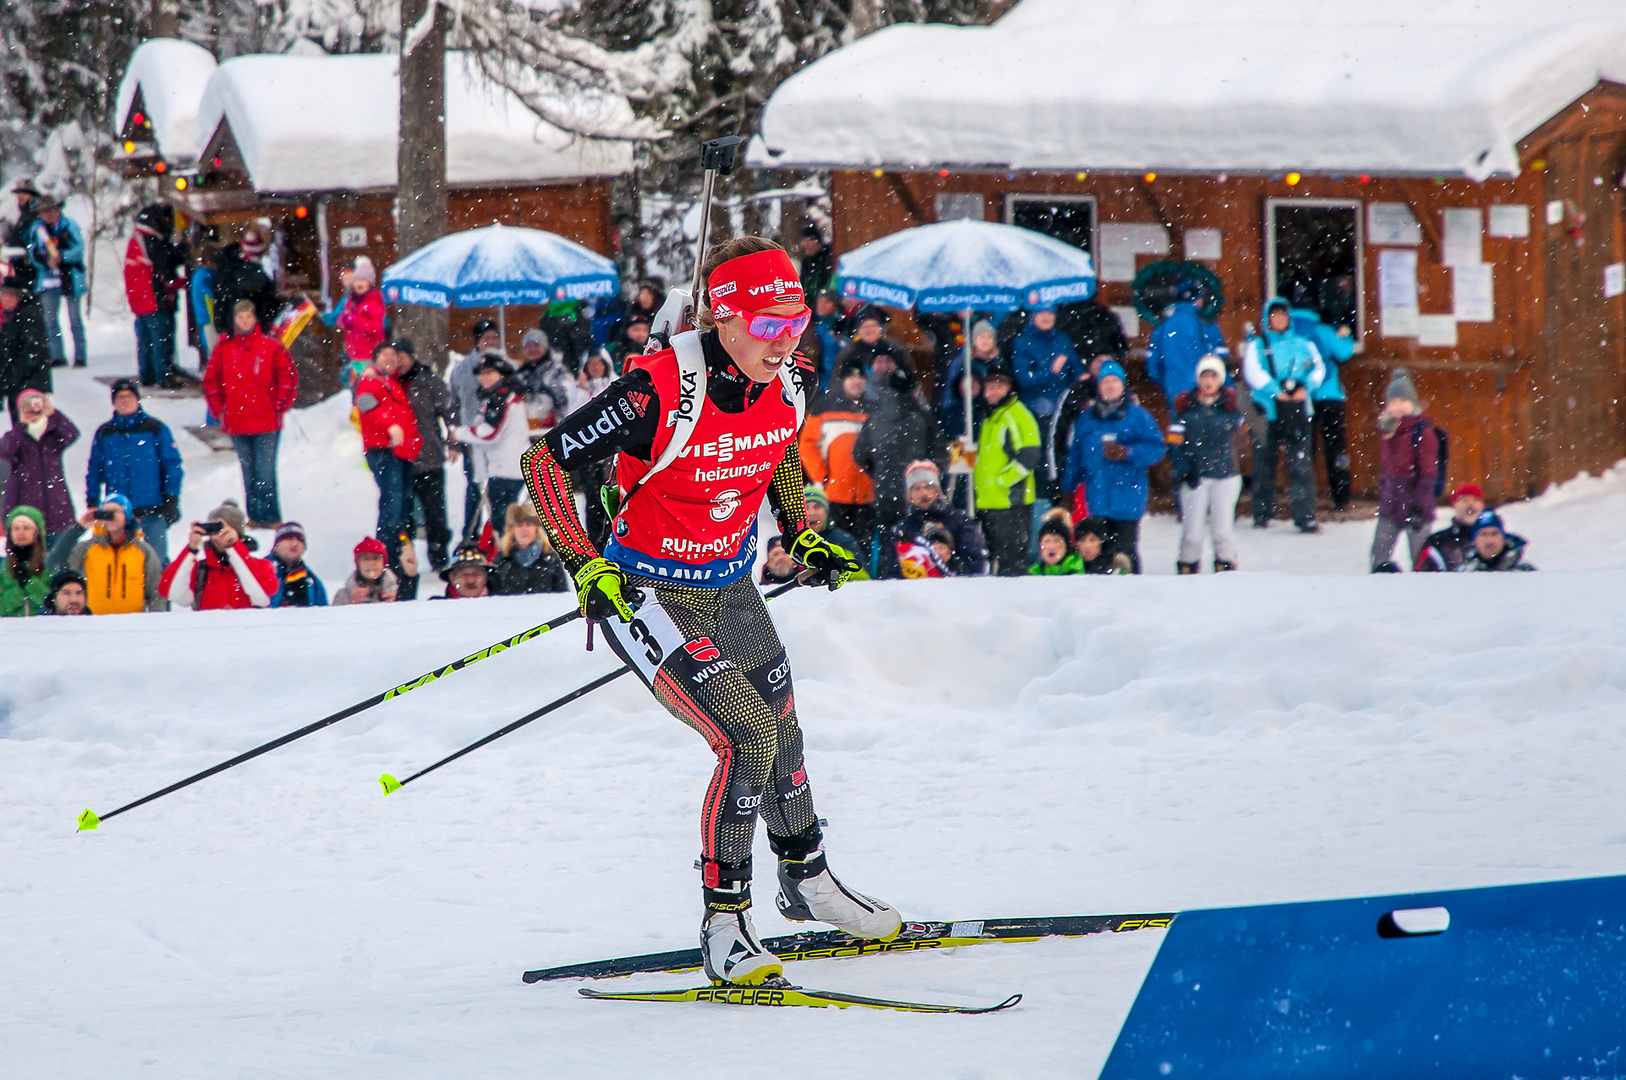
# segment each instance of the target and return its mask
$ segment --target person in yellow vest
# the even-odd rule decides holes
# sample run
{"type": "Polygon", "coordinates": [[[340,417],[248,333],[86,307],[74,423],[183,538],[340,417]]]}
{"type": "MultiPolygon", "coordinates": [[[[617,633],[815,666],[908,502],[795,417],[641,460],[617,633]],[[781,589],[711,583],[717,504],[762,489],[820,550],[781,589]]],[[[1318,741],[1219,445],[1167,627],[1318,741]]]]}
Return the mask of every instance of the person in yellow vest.
{"type": "Polygon", "coordinates": [[[96,615],[169,610],[169,604],[159,593],[159,580],[164,568],[154,549],[145,541],[140,530],[131,526],[133,516],[130,502],[122,495],[113,495],[104,499],[98,509],[87,512],[63,539],[73,546],[66,565],[85,576],[88,609],[96,615]]]}

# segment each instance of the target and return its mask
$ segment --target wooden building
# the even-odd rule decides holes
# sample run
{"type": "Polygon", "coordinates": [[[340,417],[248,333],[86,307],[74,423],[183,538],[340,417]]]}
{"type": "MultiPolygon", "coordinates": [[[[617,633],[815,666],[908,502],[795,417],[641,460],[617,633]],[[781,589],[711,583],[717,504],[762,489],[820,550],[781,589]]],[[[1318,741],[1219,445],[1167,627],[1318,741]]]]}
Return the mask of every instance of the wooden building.
{"type": "MultiPolygon", "coordinates": [[[[168,163],[161,186],[171,203],[223,241],[235,240],[252,222],[268,223],[276,234],[281,288],[309,295],[323,311],[338,303],[339,271],[360,255],[369,256],[381,274],[395,257],[393,205],[397,171],[399,87],[393,53],[339,56],[251,55],[228,60],[214,70],[196,103],[196,161],[168,163]]],[[[545,122],[513,93],[486,80],[472,61],[455,52],[446,58],[446,120],[450,226],[453,231],[498,223],[547,229],[608,255],[614,250],[610,184],[633,167],[630,142],[573,136],[545,122]]],[[[453,308],[451,314],[451,345],[466,348],[470,329],[487,311],[453,308]]],[[[524,329],[536,326],[541,309],[509,308],[507,324],[514,352],[524,329]]],[[[633,116],[623,100],[605,98],[601,130],[633,116]]],[[[330,354],[336,347],[336,335],[316,326],[312,339],[330,354]]],[[[132,104],[152,96],[145,82],[128,88],[132,104]]],[[[152,176],[154,163],[132,154],[132,169],[152,176]]],[[[130,104],[119,122],[130,131],[135,105],[130,104]]]]}
{"type": "MultiPolygon", "coordinates": [[[[829,169],[839,251],[913,225],[962,215],[1012,222],[1064,237],[1096,257],[1102,302],[1118,311],[1140,352],[1151,328],[1133,315],[1130,279],[1153,259],[1193,259],[1220,275],[1229,301],[1218,322],[1238,347],[1269,297],[1282,294],[1354,329],[1358,353],[1343,367],[1356,492],[1376,493],[1379,463],[1378,410],[1392,368],[1408,367],[1430,412],[1451,435],[1451,480],[1480,480],[1493,500],[1527,496],[1583,471],[1598,472],[1626,456],[1626,175],[1626,7],[1595,3],[1582,25],[1573,4],[1550,17],[1501,0],[1472,4],[1480,22],[1454,22],[1456,5],[1444,2],[1437,22],[1389,0],[1374,0],[1371,24],[1313,25],[1319,14],[1206,13],[1212,5],[1131,6],[1027,0],[991,28],[897,27],[866,38],[803,70],[770,99],[750,160],[759,167],[829,169]],[[815,126],[817,115],[843,117],[843,124],[815,126]],[[1060,67],[1030,76],[1054,56],[1060,67]]],[[[1162,413],[1162,391],[1142,382],[1142,401],[1162,413]]]]}

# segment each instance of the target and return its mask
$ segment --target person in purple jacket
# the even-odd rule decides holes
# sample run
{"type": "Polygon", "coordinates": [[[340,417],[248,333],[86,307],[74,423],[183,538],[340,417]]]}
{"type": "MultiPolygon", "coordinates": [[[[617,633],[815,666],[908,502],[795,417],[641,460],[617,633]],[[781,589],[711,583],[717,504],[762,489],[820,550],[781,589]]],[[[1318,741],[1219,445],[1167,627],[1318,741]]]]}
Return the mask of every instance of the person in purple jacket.
{"type": "Polygon", "coordinates": [[[80,432],[69,418],[57,411],[49,396],[37,390],[26,389],[17,398],[19,422],[0,438],[0,457],[11,465],[0,517],[18,506],[34,506],[43,513],[47,535],[47,545],[75,524],[75,516],[72,498],[65,479],[62,459],[64,451],[80,438],[80,432]]]}
{"type": "Polygon", "coordinates": [[[1439,438],[1431,419],[1423,413],[1416,389],[1406,368],[1395,368],[1385,394],[1385,409],[1378,423],[1382,439],[1382,465],[1379,494],[1379,516],[1371,552],[1372,572],[1399,572],[1392,560],[1393,547],[1403,531],[1407,534],[1412,566],[1417,564],[1433,522],[1436,503],[1436,481],[1439,471],[1439,438]]]}

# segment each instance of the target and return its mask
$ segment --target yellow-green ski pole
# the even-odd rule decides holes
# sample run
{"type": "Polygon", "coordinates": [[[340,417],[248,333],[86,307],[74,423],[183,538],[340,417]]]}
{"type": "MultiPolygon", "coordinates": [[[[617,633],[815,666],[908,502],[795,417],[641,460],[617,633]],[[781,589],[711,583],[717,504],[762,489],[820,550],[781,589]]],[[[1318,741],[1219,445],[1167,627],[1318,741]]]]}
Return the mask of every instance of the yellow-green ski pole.
{"type": "Polygon", "coordinates": [[[357,714],[381,703],[433,682],[446,675],[462,669],[487,657],[524,643],[548,631],[581,618],[580,610],[570,612],[380,693],[220,763],[100,816],[86,808],[78,819],[78,831],[95,830],[101,822],[181,789],[357,714]]]}

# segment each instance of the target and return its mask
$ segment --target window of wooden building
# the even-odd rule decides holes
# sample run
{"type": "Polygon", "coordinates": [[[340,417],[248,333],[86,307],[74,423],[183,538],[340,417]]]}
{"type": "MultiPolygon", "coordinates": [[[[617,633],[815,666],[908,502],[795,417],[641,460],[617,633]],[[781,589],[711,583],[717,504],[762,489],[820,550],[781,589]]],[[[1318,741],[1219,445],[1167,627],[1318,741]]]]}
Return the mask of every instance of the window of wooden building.
{"type": "Polygon", "coordinates": [[[1267,296],[1282,296],[1295,307],[1317,311],[1328,326],[1349,326],[1360,346],[1364,323],[1364,238],[1362,234],[1362,201],[1324,198],[1270,198],[1266,200],[1265,261],[1267,296]]]}

